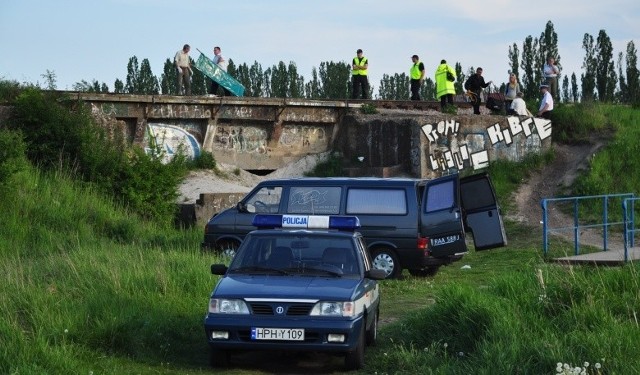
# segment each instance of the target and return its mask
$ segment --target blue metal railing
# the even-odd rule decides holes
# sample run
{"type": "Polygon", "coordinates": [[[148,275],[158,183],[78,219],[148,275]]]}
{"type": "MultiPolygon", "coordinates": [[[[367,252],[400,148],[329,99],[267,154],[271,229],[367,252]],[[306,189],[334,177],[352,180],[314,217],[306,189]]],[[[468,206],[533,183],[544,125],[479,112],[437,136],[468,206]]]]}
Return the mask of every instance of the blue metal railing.
{"type": "Polygon", "coordinates": [[[635,201],[640,200],[640,198],[628,198],[623,200],[622,205],[624,216],[624,261],[627,262],[628,260],[628,251],[629,247],[634,247],[634,242],[635,233],[640,231],[640,228],[635,228],[635,201]]]}
{"type": "MultiPolygon", "coordinates": [[[[625,203],[630,199],[636,199],[633,193],[626,193],[622,194],[615,194],[588,196],[582,196],[558,198],[546,198],[541,201],[542,211],[543,237],[543,250],[545,255],[547,255],[548,249],[548,236],[549,232],[553,232],[567,230],[573,230],[574,242],[574,251],[575,255],[579,255],[580,251],[579,249],[580,245],[579,237],[581,228],[602,227],[603,231],[603,245],[604,251],[608,251],[608,228],[613,225],[624,225],[625,231],[624,237],[625,241],[625,261],[626,261],[627,218],[625,207],[625,203]],[[548,207],[550,203],[556,203],[559,202],[573,202],[573,226],[567,227],[550,228],[548,225],[548,207]],[[580,224],[579,219],[579,202],[585,200],[593,200],[595,199],[601,199],[603,203],[602,223],[590,224],[580,224]],[[609,214],[608,209],[609,201],[613,198],[619,198],[623,199],[623,216],[625,220],[622,222],[609,222],[609,214]]],[[[634,227],[632,214],[630,221],[631,228],[634,227]]]]}

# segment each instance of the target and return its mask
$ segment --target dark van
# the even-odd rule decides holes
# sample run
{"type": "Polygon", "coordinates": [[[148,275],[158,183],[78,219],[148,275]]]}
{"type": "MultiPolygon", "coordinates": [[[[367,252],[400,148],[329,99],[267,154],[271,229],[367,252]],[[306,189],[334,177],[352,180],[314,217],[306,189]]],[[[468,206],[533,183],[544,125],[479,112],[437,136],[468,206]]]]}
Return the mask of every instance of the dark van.
{"type": "Polygon", "coordinates": [[[440,266],[459,260],[468,251],[465,240],[466,231],[472,233],[476,251],[504,246],[507,242],[502,220],[492,184],[488,175],[484,173],[462,178],[455,174],[431,180],[404,178],[299,178],[267,180],[260,183],[234,207],[223,211],[213,216],[206,225],[203,246],[220,250],[231,257],[248,232],[257,229],[251,224],[256,213],[324,215],[353,215],[359,218],[361,226],[360,230],[366,241],[375,268],[384,270],[389,278],[399,277],[405,267],[412,275],[425,276],[434,274],[440,266]]]}

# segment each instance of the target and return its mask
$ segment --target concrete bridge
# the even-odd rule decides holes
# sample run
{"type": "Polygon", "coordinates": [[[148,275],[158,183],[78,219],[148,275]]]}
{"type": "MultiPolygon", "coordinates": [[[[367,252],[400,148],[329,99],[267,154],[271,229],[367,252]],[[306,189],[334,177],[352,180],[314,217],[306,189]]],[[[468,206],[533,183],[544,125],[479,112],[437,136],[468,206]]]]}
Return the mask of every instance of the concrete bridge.
{"type": "Polygon", "coordinates": [[[309,155],[332,150],[342,152],[350,175],[388,176],[399,173],[428,178],[466,169],[483,169],[492,161],[503,158],[516,161],[531,153],[537,153],[551,146],[551,123],[545,119],[482,115],[472,115],[468,103],[456,103],[459,109],[456,115],[438,113],[439,103],[419,101],[347,100],[343,101],[269,98],[146,95],[80,93],[64,93],[73,100],[80,100],[90,107],[94,116],[118,125],[132,143],[147,146],[150,135],[165,149],[168,158],[179,149],[195,157],[202,151],[211,152],[217,161],[233,165],[249,171],[271,171],[309,155]],[[378,108],[378,114],[363,114],[358,110],[364,102],[378,108]]]}

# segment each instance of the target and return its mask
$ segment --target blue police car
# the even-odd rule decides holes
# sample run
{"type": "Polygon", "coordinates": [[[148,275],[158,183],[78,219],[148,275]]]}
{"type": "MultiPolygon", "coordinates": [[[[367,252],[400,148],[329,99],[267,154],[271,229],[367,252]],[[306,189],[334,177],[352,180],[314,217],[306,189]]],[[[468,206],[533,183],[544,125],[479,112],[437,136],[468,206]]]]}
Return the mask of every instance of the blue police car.
{"type": "Polygon", "coordinates": [[[360,225],[357,217],[349,216],[256,215],[252,224],[258,228],[247,235],[230,265],[216,264],[211,266],[211,274],[222,275],[210,298],[208,312],[204,320],[204,326],[210,349],[210,361],[213,366],[228,366],[231,352],[245,350],[278,350],[331,352],[345,356],[346,369],[359,369],[364,365],[364,346],[376,344],[380,294],[377,281],[386,277],[385,271],[372,268],[370,256],[361,234],[357,230],[360,225]]]}

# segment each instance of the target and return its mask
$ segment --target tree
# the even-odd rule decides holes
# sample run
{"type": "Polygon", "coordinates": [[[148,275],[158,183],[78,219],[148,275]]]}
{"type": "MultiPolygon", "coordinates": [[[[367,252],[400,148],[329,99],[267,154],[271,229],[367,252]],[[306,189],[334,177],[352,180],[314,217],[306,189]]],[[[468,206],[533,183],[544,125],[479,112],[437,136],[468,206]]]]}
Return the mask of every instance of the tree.
{"type": "Polygon", "coordinates": [[[463,85],[464,87],[464,83],[466,80],[466,76],[463,72],[461,64],[457,61],[455,65],[456,78],[456,82],[454,84],[454,88],[455,86],[456,93],[462,93],[465,91],[463,85]]]}
{"type": "Polygon", "coordinates": [[[571,94],[573,102],[578,102],[580,99],[580,95],[575,72],[571,74],[571,94]]]}
{"type": "Polygon", "coordinates": [[[604,30],[600,30],[599,34],[597,38],[596,49],[597,53],[595,54],[596,62],[596,86],[599,100],[603,102],[608,102],[613,101],[617,78],[614,66],[613,57],[613,47],[610,39],[604,30]]]}
{"type": "Polygon", "coordinates": [[[164,62],[163,72],[160,82],[161,93],[167,95],[177,95],[177,89],[176,85],[177,79],[177,71],[174,63],[168,58],[164,62]]]}
{"type": "Polygon", "coordinates": [[[568,76],[564,75],[562,82],[562,101],[566,102],[570,102],[572,100],[571,99],[569,91],[569,80],[568,76]]]}
{"type": "MultiPolygon", "coordinates": [[[[197,69],[192,69],[193,73],[191,77],[191,91],[192,95],[204,95],[208,93],[207,87],[211,81],[207,78],[205,76],[202,72],[197,69]]],[[[190,56],[190,62],[191,66],[195,66],[195,63],[190,56]]],[[[231,59],[230,62],[231,65],[231,59]]]]}
{"type": "Polygon", "coordinates": [[[597,63],[595,55],[594,38],[589,34],[585,32],[582,45],[585,50],[585,55],[582,66],[584,71],[581,75],[582,94],[581,96],[583,101],[591,101],[595,99],[594,91],[596,84],[596,75],[597,63]]]}
{"type": "Polygon", "coordinates": [[[57,80],[55,72],[47,69],[45,73],[40,76],[44,79],[45,79],[46,84],[45,89],[50,90],[55,90],[57,86],[57,80]]]}
{"type": "Polygon", "coordinates": [[[304,80],[303,76],[297,74],[297,68],[296,64],[291,60],[288,67],[288,97],[295,98],[304,98],[304,80]]]}
{"type": "Polygon", "coordinates": [[[155,95],[159,94],[159,88],[158,79],[153,75],[149,61],[146,57],[142,61],[137,79],[139,80],[137,85],[139,94],[155,95]]]}
{"type": "Polygon", "coordinates": [[[351,66],[344,62],[339,62],[337,63],[332,61],[330,62],[321,62],[318,75],[319,74],[322,90],[322,98],[329,99],[345,99],[350,97],[349,92],[351,73],[351,66]]]}
{"type": "Polygon", "coordinates": [[[640,103],[640,72],[638,68],[638,64],[637,51],[632,40],[627,44],[626,63],[626,71],[627,93],[628,102],[635,104],[640,103]]]}
{"type": "Polygon", "coordinates": [[[124,84],[120,79],[116,79],[114,83],[114,93],[124,93],[124,84]]]}
{"type": "Polygon", "coordinates": [[[545,27],[545,31],[541,35],[539,39],[539,55],[538,66],[540,70],[546,61],[547,57],[554,57],[556,65],[561,69],[561,58],[559,54],[558,47],[558,38],[557,34],[554,30],[553,22],[548,21],[545,27]]]}
{"type": "Polygon", "coordinates": [[[530,99],[536,98],[538,95],[538,91],[539,81],[536,81],[536,77],[534,72],[535,56],[535,49],[533,36],[528,35],[523,43],[522,62],[523,74],[521,84],[522,84],[522,88],[525,98],[530,99]]]}
{"type": "Polygon", "coordinates": [[[73,90],[83,92],[105,93],[109,92],[108,86],[104,83],[99,83],[95,78],[92,82],[88,82],[85,80],[78,82],[73,85],[73,90]]]}
{"type": "Polygon", "coordinates": [[[436,85],[434,81],[430,78],[426,78],[423,83],[420,89],[420,96],[422,100],[434,100],[437,98],[435,97],[436,91],[436,85]]]}
{"type": "Polygon", "coordinates": [[[624,56],[621,51],[618,55],[618,61],[617,63],[618,67],[619,87],[619,91],[615,94],[617,101],[622,102],[627,102],[628,97],[629,97],[628,93],[628,89],[623,69],[623,60],[624,56]]]}
{"type": "Polygon", "coordinates": [[[392,76],[388,75],[389,74],[384,74],[380,82],[379,95],[380,98],[386,100],[408,100],[410,96],[409,95],[410,78],[404,73],[400,74],[396,73],[392,76]]]}
{"type": "Polygon", "coordinates": [[[519,81],[519,63],[520,53],[518,47],[516,43],[514,43],[511,47],[510,45],[508,50],[509,68],[510,66],[509,72],[515,74],[519,81]]]}
{"type": "Polygon", "coordinates": [[[313,66],[311,74],[311,79],[305,86],[305,93],[306,93],[305,97],[312,99],[317,99],[321,98],[321,86],[317,71],[318,70],[313,66]]]}
{"type": "Polygon", "coordinates": [[[129,60],[127,67],[127,73],[125,89],[126,93],[134,94],[138,94],[140,90],[139,86],[139,76],[140,72],[137,57],[133,55],[129,60]]]}
{"type": "Polygon", "coordinates": [[[270,97],[286,98],[289,84],[289,78],[286,65],[283,61],[279,61],[278,65],[274,65],[273,67],[268,69],[268,74],[270,77],[270,97]]]}

